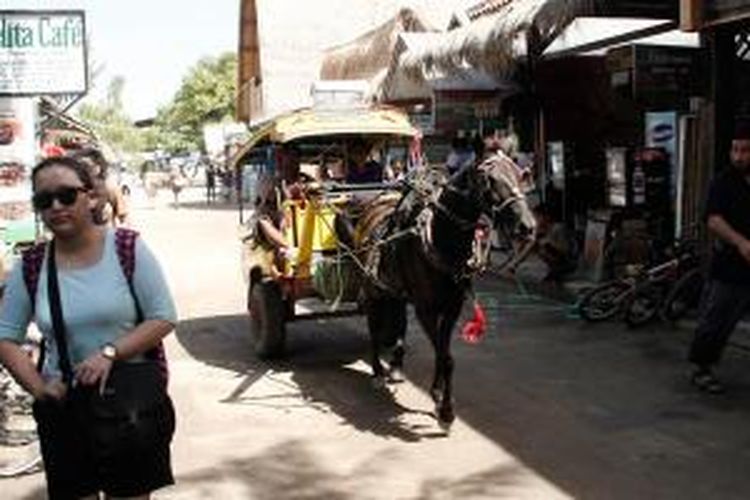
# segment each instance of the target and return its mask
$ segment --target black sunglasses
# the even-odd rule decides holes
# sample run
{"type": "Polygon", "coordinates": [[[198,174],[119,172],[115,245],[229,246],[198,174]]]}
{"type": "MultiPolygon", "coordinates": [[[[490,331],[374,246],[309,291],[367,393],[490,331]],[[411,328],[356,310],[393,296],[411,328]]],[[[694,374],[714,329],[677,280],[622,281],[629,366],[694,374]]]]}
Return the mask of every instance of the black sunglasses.
{"type": "Polygon", "coordinates": [[[33,195],[32,202],[35,209],[39,211],[51,208],[56,198],[62,205],[67,206],[73,205],[76,201],[80,192],[86,192],[87,189],[80,187],[63,187],[52,191],[41,191],[33,195]]]}

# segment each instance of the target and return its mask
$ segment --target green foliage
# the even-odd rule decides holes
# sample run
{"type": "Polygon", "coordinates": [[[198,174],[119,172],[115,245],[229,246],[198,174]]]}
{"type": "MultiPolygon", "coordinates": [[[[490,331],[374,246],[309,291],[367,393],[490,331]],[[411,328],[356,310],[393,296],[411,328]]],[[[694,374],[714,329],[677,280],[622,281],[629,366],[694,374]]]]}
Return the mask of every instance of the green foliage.
{"type": "Polygon", "coordinates": [[[124,77],[115,77],[109,84],[106,100],[93,103],[82,103],[78,110],[78,117],[92,128],[99,138],[119,153],[132,153],[143,149],[144,141],[141,131],[134,127],[131,120],[124,111],[122,103],[122,93],[125,83],[124,77]]]}
{"type": "Polygon", "coordinates": [[[103,101],[82,104],[78,111],[78,117],[91,126],[100,138],[120,153],[130,153],[141,151],[165,150],[169,153],[202,150],[203,142],[203,125],[230,120],[234,117],[236,88],[237,58],[235,53],[226,53],[216,57],[207,57],[200,60],[191,68],[183,79],[181,86],[171,101],[159,110],[154,127],[143,129],[136,128],[124,110],[122,102],[122,94],[125,83],[124,77],[116,77],[110,82],[106,97],[103,101]]]}
{"type": "Polygon", "coordinates": [[[183,80],[181,86],[169,104],[159,110],[156,122],[162,147],[171,152],[202,149],[203,143],[203,125],[232,119],[235,111],[237,60],[236,54],[230,52],[217,57],[205,57],[193,66],[183,80]]]}

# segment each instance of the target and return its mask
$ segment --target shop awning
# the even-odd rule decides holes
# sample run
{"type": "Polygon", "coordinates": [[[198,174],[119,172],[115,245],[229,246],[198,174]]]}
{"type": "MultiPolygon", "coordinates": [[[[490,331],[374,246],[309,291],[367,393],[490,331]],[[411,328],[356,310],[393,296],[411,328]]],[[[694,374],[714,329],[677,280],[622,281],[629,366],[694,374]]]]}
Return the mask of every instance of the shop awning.
{"type": "Polygon", "coordinates": [[[574,55],[601,55],[608,49],[637,42],[642,45],[657,45],[696,48],[700,47],[700,38],[698,34],[681,32],[677,28],[676,22],[669,20],[614,18],[602,18],[582,17],[574,20],[566,28],[544,52],[544,58],[556,58],[574,55]]]}

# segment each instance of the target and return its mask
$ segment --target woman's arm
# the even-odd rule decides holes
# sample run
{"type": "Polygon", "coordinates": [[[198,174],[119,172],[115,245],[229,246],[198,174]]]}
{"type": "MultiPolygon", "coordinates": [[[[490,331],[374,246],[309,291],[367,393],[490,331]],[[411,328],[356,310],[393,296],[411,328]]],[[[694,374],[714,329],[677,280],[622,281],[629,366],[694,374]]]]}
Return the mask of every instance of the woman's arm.
{"type": "Polygon", "coordinates": [[[155,347],[174,329],[174,324],[165,320],[147,320],[137,326],[127,334],[119,338],[113,343],[117,352],[117,359],[127,359],[142,353],[146,352],[155,347]]]}
{"type": "Polygon", "coordinates": [[[51,397],[55,399],[61,399],[67,390],[60,380],[54,380],[49,382],[45,382],[37,371],[31,359],[26,352],[24,352],[18,344],[8,340],[0,340],[0,361],[8,370],[17,382],[37,400],[51,397]]]}

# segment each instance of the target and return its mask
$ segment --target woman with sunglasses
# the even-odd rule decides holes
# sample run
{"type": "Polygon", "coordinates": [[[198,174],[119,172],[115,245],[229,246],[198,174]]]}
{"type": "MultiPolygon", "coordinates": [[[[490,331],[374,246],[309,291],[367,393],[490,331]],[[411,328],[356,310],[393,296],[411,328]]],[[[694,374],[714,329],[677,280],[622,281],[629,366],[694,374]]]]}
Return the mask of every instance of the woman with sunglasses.
{"type": "MultiPolygon", "coordinates": [[[[0,361],[35,398],[35,411],[43,452],[49,499],[98,498],[101,491],[109,498],[149,498],[151,491],[173,483],[169,448],[175,421],[171,408],[160,439],[150,439],[138,449],[128,445],[111,449],[100,449],[101,438],[89,427],[86,413],[64,414],[70,403],[79,394],[104,396],[114,379],[115,369],[124,364],[136,364],[172,330],[176,321],[175,307],[157,260],[139,237],[135,244],[135,269],[130,283],[124,275],[115,247],[115,229],[95,223],[93,213],[96,203],[92,180],[86,166],[76,159],[62,157],[45,159],[32,171],[33,206],[53,235],[40,271],[35,298],[29,296],[21,265],[16,266],[9,279],[0,315],[0,361]],[[43,333],[48,351],[40,374],[19,346],[32,319],[43,333]],[[55,308],[52,304],[60,304],[63,318],[53,319],[55,308]],[[60,344],[65,345],[68,356],[58,356],[60,344]],[[61,329],[65,343],[57,342],[61,329]],[[58,276],[55,285],[49,275],[58,276]],[[54,427],[59,414],[59,428],[54,427]]],[[[134,441],[137,436],[123,436],[134,441]]]]}

